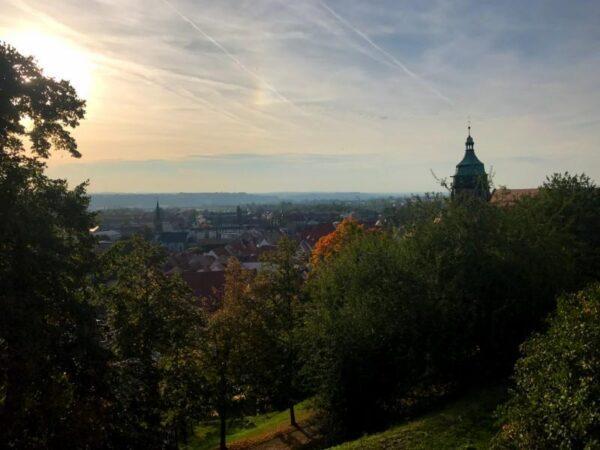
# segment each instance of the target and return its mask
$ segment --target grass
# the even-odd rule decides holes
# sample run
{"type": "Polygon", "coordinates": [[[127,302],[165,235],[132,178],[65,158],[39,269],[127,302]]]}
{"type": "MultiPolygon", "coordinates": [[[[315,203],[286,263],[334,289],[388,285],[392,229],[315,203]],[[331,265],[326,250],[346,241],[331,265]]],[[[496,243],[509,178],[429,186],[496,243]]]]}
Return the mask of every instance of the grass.
{"type": "Polygon", "coordinates": [[[505,388],[497,387],[477,390],[437,411],[428,414],[406,423],[391,428],[381,433],[367,436],[354,441],[350,441],[335,447],[336,450],[403,449],[488,449],[492,437],[496,434],[495,420],[493,414],[496,406],[504,400],[506,395],[505,388]]]}
{"type": "MultiPolygon", "coordinates": [[[[274,412],[261,415],[244,417],[243,419],[236,420],[228,424],[227,437],[228,446],[237,442],[253,440],[259,438],[266,438],[288,428],[289,426],[289,410],[278,412],[274,412]]],[[[219,446],[219,422],[216,420],[208,423],[204,423],[198,426],[194,431],[194,435],[191,439],[189,444],[185,447],[188,450],[211,450],[219,446]]],[[[314,413],[310,406],[310,401],[306,400],[296,405],[295,409],[297,421],[301,423],[310,419],[314,413]]]]}

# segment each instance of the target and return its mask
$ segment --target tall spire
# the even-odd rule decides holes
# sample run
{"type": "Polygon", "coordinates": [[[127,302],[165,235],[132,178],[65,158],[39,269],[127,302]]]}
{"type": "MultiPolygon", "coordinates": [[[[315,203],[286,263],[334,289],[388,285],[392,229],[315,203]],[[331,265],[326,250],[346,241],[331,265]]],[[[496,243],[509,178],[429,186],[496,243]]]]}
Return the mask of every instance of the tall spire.
{"type": "Polygon", "coordinates": [[[158,196],[157,198],[155,211],[154,222],[155,232],[158,233],[162,232],[162,222],[161,211],[159,203],[158,196]]]}

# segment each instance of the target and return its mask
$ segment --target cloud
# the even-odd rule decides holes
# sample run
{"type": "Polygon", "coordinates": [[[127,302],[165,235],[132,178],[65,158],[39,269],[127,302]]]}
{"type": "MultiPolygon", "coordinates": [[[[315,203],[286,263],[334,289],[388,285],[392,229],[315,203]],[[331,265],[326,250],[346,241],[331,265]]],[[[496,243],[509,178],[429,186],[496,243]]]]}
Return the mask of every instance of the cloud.
{"type": "Polygon", "coordinates": [[[124,175],[111,175],[107,160],[138,173],[136,189],[153,190],[153,183],[213,186],[235,185],[243,191],[269,183],[330,186],[352,190],[428,190],[436,187],[429,179],[429,167],[439,174],[450,174],[462,155],[466,120],[471,115],[478,154],[487,167],[493,165],[502,184],[524,187],[560,168],[585,171],[597,180],[600,176],[598,121],[600,56],[600,4],[593,2],[530,1],[480,2],[429,0],[417,2],[338,0],[312,0],[293,2],[278,0],[167,0],[190,21],[184,20],[161,0],[88,0],[83,7],[81,0],[10,0],[0,16],[0,36],[15,28],[37,28],[63,36],[89,51],[94,63],[94,88],[88,102],[88,115],[76,133],[84,160],[70,166],[59,156],[52,163],[53,174],[80,180],[86,172],[96,185],[125,184],[124,175]],[[452,100],[452,107],[426,87],[430,86],[452,100]],[[304,114],[277,96],[276,91],[292,101],[304,114]],[[256,156],[228,156],[246,151],[256,156]],[[212,154],[192,160],[188,155],[212,154]],[[390,189],[377,189],[379,183],[390,189]]]}

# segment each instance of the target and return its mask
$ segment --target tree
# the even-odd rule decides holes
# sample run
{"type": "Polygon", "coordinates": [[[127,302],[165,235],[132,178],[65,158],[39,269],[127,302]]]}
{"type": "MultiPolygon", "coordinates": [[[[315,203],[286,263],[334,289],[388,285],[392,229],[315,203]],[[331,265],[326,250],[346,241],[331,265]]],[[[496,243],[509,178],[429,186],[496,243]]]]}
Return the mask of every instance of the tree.
{"type": "Polygon", "coordinates": [[[307,285],[310,298],[304,321],[303,338],[303,358],[306,362],[305,371],[316,393],[318,403],[325,413],[327,428],[337,437],[354,436],[362,432],[380,429],[402,410],[401,400],[422,380],[425,385],[427,360],[426,335],[433,331],[427,316],[430,312],[423,298],[425,291],[411,273],[403,258],[401,244],[387,233],[367,235],[350,243],[312,274],[307,285]]]}
{"type": "Polygon", "coordinates": [[[108,394],[105,379],[107,353],[99,344],[100,331],[95,323],[96,312],[91,302],[90,274],[95,261],[94,240],[88,231],[94,225],[94,216],[87,211],[89,201],[83,184],[70,190],[65,180],[52,180],[45,176],[43,158],[48,156],[52,146],[77,154],[75,142],[65,128],[77,125],[84,112],[84,105],[68,82],[45,78],[33,59],[22,56],[12,47],[0,42],[0,424],[0,447],[66,447],[77,441],[81,447],[100,447],[104,441],[108,394]],[[31,140],[33,156],[26,157],[22,140],[26,134],[31,140]],[[28,133],[21,123],[28,117],[34,124],[28,133]]]}
{"type": "Polygon", "coordinates": [[[297,427],[294,406],[302,392],[299,373],[300,368],[299,355],[300,346],[297,340],[297,327],[301,319],[303,275],[306,263],[300,256],[298,244],[290,238],[285,237],[278,242],[277,249],[263,256],[265,267],[259,275],[254,286],[255,293],[262,305],[258,314],[262,313],[262,320],[256,320],[256,324],[263,327],[263,332],[257,334],[262,338],[256,341],[264,345],[262,354],[267,359],[260,364],[259,385],[263,384],[263,391],[270,391],[271,402],[275,407],[284,406],[290,410],[290,425],[297,427]]]}
{"type": "Polygon", "coordinates": [[[439,217],[446,206],[447,198],[441,194],[427,194],[424,196],[415,196],[407,199],[402,203],[397,206],[386,208],[383,213],[384,222],[387,226],[392,227],[402,233],[406,233],[410,232],[418,225],[428,221],[430,222],[439,217]]]}
{"type": "Polygon", "coordinates": [[[29,137],[33,154],[42,158],[47,158],[52,147],[69,152],[73,157],[80,157],[76,142],[67,128],[76,127],[84,116],[86,102],[78,97],[75,90],[69,82],[64,80],[58,81],[45,76],[32,57],[25,57],[9,45],[0,42],[0,149],[4,152],[21,152],[23,148],[23,137],[29,137]],[[31,119],[31,129],[27,130],[23,123],[23,119],[31,119]]]}
{"type": "Polygon", "coordinates": [[[500,448],[523,448],[532,449],[563,448],[592,449],[600,445],[600,284],[596,283],[576,294],[561,297],[556,311],[549,320],[547,332],[535,335],[522,346],[523,357],[516,364],[514,378],[516,384],[510,400],[499,411],[504,425],[494,444],[500,448]]]}
{"type": "Polygon", "coordinates": [[[350,241],[313,269],[309,281],[310,300],[305,321],[304,337],[307,366],[319,400],[331,422],[331,428],[342,434],[370,431],[379,428],[429,397],[454,392],[466,386],[508,373],[518,354],[518,345],[542,323],[544,317],[554,307],[556,294],[572,285],[575,264],[565,244],[569,242],[567,235],[523,206],[500,208],[478,199],[465,197],[458,202],[449,200],[435,215],[415,221],[409,230],[399,233],[369,233],[350,241]]]}
{"type": "Polygon", "coordinates": [[[364,226],[351,217],[347,217],[340,223],[339,223],[334,231],[320,238],[317,242],[311,256],[311,264],[316,268],[321,262],[326,261],[336,254],[339,253],[344,246],[365,233],[364,226]]]}
{"type": "Polygon", "coordinates": [[[523,200],[524,206],[531,209],[533,213],[538,215],[538,220],[547,222],[558,230],[569,236],[568,248],[573,255],[576,266],[575,270],[578,275],[577,285],[580,287],[596,279],[600,270],[600,205],[600,188],[585,174],[576,175],[565,174],[554,174],[546,179],[537,196],[523,200]]]}
{"type": "Polygon", "coordinates": [[[227,420],[238,415],[241,411],[240,403],[245,396],[246,375],[248,368],[245,363],[252,356],[242,344],[247,341],[247,334],[243,331],[248,329],[246,322],[250,318],[246,313],[253,308],[248,305],[253,301],[250,295],[251,284],[253,276],[251,272],[244,270],[236,259],[232,258],[229,262],[226,270],[224,295],[221,307],[209,317],[206,344],[202,350],[202,358],[203,370],[206,375],[209,389],[209,398],[211,407],[217,412],[220,424],[220,448],[226,450],[226,442],[227,420]]]}
{"type": "Polygon", "coordinates": [[[480,200],[466,197],[457,202],[451,200],[436,219],[424,222],[403,238],[408,265],[425,286],[432,311],[436,311],[438,328],[430,337],[433,360],[437,361],[439,373],[449,375],[451,379],[467,381],[470,377],[497,376],[510,370],[518,354],[518,346],[528,334],[542,323],[543,319],[554,307],[556,295],[569,286],[573,277],[573,261],[566,248],[566,235],[538,218],[525,205],[508,208],[500,208],[480,200]]]}
{"type": "Polygon", "coordinates": [[[155,448],[174,447],[186,439],[192,426],[208,412],[205,378],[202,371],[200,352],[205,344],[204,337],[205,320],[199,302],[179,277],[165,275],[162,270],[166,256],[162,249],[138,237],[119,242],[103,255],[101,270],[98,277],[98,301],[104,313],[106,344],[112,353],[110,374],[113,388],[114,441],[120,446],[151,447],[155,448]]]}

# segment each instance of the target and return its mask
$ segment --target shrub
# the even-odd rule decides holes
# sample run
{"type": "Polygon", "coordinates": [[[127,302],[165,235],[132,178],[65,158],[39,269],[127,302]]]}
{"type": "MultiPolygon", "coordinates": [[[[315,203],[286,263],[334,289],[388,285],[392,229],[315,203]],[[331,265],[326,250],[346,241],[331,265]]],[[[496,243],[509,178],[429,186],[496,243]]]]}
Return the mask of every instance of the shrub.
{"type": "Polygon", "coordinates": [[[504,425],[496,441],[496,447],[526,448],[531,449],[562,448],[592,449],[600,447],[600,284],[597,283],[574,295],[563,296],[559,301],[557,310],[549,320],[549,328],[545,333],[536,335],[522,345],[523,357],[517,362],[514,376],[516,384],[512,398],[499,410],[504,425]]]}

